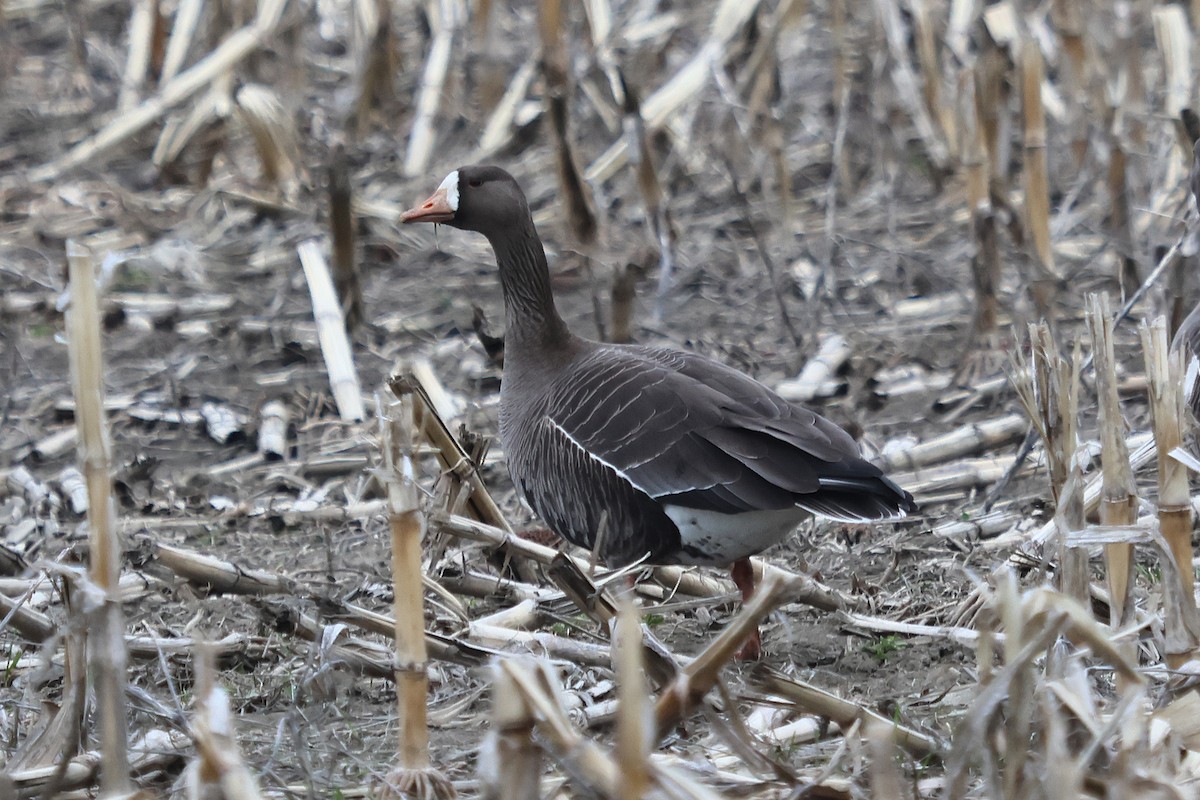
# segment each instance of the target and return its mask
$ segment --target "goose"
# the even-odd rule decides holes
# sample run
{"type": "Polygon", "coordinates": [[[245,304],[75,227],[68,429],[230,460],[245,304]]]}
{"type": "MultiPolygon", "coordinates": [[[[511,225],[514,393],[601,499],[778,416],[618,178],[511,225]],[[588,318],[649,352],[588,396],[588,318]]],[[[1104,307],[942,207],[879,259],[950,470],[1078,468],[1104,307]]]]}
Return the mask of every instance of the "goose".
{"type": "MultiPolygon", "coordinates": [[[[749,557],[779,542],[812,514],[843,522],[862,523],[900,518],[917,510],[913,498],[867,460],[849,434],[820,415],[785,400],[757,380],[708,357],[676,349],[597,342],[572,334],[556,308],[545,253],[522,189],[509,173],[496,166],[472,165],[451,171],[427,200],[400,215],[401,223],[438,223],[484,235],[495,253],[504,303],[506,328],[499,417],[500,436],[515,489],[549,528],[570,543],[597,553],[613,568],[635,563],[728,566],[745,602],[755,587],[749,557]]],[[[761,646],[757,631],[743,646],[741,658],[760,658],[761,646]]]]}

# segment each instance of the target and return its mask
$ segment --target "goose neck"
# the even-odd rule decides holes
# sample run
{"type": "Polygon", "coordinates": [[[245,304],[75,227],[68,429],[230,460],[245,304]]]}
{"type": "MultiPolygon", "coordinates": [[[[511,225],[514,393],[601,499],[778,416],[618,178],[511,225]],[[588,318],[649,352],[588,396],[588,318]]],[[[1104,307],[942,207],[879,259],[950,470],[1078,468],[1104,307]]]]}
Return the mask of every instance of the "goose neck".
{"type": "Polygon", "coordinates": [[[569,337],[565,324],[558,312],[553,298],[547,261],[543,245],[531,225],[529,230],[507,232],[503,235],[490,238],[497,259],[504,298],[506,319],[506,338],[509,344],[547,346],[565,342],[569,337]]]}

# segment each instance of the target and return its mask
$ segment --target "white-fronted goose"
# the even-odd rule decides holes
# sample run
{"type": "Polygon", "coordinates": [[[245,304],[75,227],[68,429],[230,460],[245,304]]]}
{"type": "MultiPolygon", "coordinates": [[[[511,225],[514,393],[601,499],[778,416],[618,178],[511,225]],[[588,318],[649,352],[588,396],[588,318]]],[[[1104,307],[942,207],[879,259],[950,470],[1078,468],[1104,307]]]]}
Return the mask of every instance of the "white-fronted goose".
{"type": "MultiPolygon", "coordinates": [[[[593,549],[600,534],[600,555],[615,567],[644,558],[655,564],[732,565],[732,576],[746,599],[754,587],[748,557],[780,541],[811,513],[854,524],[901,517],[916,509],[912,497],[865,460],[850,435],[821,416],[787,402],[759,382],[710,358],[671,349],[602,343],[571,335],[555,307],[544,250],[520,186],[506,171],[494,166],[467,166],[450,173],[427,201],[401,215],[401,222],[435,222],[484,234],[496,254],[506,311],[505,355],[500,403],[500,432],[514,484],[535,512],[561,537],[586,549],[593,549]]],[[[758,642],[750,641],[744,655],[756,657],[758,642]]]]}

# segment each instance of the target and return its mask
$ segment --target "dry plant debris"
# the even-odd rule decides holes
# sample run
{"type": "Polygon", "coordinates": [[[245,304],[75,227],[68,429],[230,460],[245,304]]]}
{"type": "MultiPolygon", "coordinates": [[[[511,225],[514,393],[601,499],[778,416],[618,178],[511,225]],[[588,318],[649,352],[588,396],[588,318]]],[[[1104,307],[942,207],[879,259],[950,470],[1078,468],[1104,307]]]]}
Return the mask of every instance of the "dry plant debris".
{"type": "Polygon", "coordinates": [[[0,795],[357,796],[419,774],[430,794],[470,797],[1191,797],[1200,778],[1193,529],[1198,504],[1186,466],[1195,443],[1164,315],[1185,310],[1197,292],[1195,182],[1196,4],[1057,2],[707,0],[681,4],[603,0],[537,3],[270,0],[261,3],[4,1],[0,6],[0,593],[0,795]],[[756,563],[765,591],[736,616],[733,587],[715,572],[672,566],[609,571],[551,538],[516,500],[496,444],[500,297],[480,242],[397,228],[393,217],[437,174],[479,159],[499,162],[522,180],[549,245],[556,293],[574,328],[697,349],[748,371],[860,433],[865,450],[919,498],[924,517],[885,531],[812,522],[756,563]],[[398,389],[414,406],[408,494],[395,526],[407,557],[393,573],[385,447],[374,424],[398,389]],[[727,660],[738,630],[762,614],[770,662],[759,672],[727,660]],[[1004,371],[1034,325],[1028,367],[1004,371]],[[80,288],[95,295],[85,326],[80,288]]]}

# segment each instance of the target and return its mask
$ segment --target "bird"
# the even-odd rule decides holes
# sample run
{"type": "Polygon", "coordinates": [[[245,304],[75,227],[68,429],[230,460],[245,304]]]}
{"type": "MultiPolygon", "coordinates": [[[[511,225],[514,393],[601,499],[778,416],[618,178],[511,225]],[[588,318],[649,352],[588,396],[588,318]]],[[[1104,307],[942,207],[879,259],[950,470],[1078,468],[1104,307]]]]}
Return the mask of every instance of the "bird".
{"type": "MultiPolygon", "coordinates": [[[[521,187],[508,172],[497,166],[471,164],[451,171],[427,200],[399,215],[402,223],[438,223],[484,235],[495,254],[504,302],[506,330],[498,428],[514,487],[543,522],[566,541],[598,554],[612,568],[635,563],[728,566],[745,603],[755,590],[749,557],[781,541],[811,514],[853,524],[898,519],[918,510],[912,496],[865,459],[853,437],[824,417],[784,399],[759,381],[712,358],[679,349],[595,341],[571,333],[555,305],[545,251],[521,187]]],[[[757,630],[742,647],[740,658],[757,660],[762,654],[757,630]]]]}

